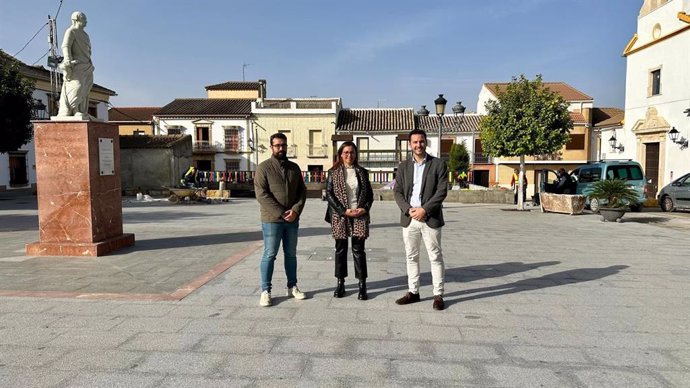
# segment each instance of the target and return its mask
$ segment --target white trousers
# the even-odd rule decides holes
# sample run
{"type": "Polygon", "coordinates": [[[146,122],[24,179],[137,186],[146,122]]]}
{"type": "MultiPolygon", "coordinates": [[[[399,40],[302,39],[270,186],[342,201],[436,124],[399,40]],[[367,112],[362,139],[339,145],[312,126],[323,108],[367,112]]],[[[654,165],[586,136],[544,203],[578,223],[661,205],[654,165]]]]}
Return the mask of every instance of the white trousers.
{"type": "Polygon", "coordinates": [[[411,293],[419,293],[420,273],[419,261],[420,251],[420,244],[423,239],[429,257],[431,268],[433,291],[434,295],[443,295],[444,291],[444,264],[441,244],[442,228],[431,228],[425,223],[412,219],[410,225],[402,229],[403,239],[405,247],[409,290],[411,293]]]}

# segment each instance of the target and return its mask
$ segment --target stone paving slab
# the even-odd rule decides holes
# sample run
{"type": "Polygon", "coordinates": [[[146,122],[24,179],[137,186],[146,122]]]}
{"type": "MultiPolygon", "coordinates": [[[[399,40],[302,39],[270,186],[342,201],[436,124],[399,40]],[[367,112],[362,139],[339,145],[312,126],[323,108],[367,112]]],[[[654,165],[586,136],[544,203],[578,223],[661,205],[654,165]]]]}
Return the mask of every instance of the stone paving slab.
{"type": "Polygon", "coordinates": [[[515,212],[510,205],[445,204],[448,224],[442,231],[447,270],[446,311],[432,311],[429,263],[422,257],[422,302],[402,307],[393,302],[406,291],[404,255],[396,207],[391,201],[374,203],[372,233],[368,241],[370,301],[356,300],[356,279],[348,278],[346,298],[333,299],[332,237],[323,219],[325,203],[310,198],[302,219],[299,246],[299,284],[309,298],[300,301],[284,296],[285,277],[280,264],[276,265],[273,308],[259,308],[258,263],[260,259],[257,204],[252,199],[233,199],[229,203],[208,205],[124,202],[125,231],[138,235],[135,248],[97,259],[39,259],[23,256],[23,244],[37,238],[32,198],[0,201],[0,290],[25,291],[27,296],[0,294],[0,386],[64,387],[93,386],[159,387],[212,386],[247,387],[435,387],[454,386],[477,387],[684,387],[690,379],[690,263],[687,258],[690,226],[690,213],[630,212],[621,223],[602,223],[595,214],[573,216],[532,211],[515,212]],[[231,264],[221,271],[217,266],[233,257],[231,264]],[[83,298],[102,291],[97,301],[83,298]],[[151,295],[166,295],[171,298],[154,299],[151,295]],[[30,294],[41,289],[46,295],[30,294]]]}

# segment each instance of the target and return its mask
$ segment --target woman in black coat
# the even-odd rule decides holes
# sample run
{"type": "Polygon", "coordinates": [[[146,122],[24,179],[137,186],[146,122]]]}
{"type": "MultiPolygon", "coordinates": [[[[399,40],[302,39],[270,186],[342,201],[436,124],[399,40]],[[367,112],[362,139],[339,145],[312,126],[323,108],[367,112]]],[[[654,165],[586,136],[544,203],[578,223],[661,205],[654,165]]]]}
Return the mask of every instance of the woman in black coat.
{"type": "Polygon", "coordinates": [[[347,262],[348,238],[352,239],[352,253],[356,277],[359,281],[359,289],[358,300],[364,300],[368,299],[366,287],[367,269],[365,246],[365,241],[369,235],[370,211],[373,201],[373,193],[369,179],[368,171],[358,164],[358,153],[356,145],[349,141],[344,143],[339,147],[336,161],[328,174],[326,196],[328,207],[325,220],[331,224],[332,234],[335,241],[335,275],[337,282],[333,297],[340,298],[345,295],[345,279],[348,275],[347,262]]]}

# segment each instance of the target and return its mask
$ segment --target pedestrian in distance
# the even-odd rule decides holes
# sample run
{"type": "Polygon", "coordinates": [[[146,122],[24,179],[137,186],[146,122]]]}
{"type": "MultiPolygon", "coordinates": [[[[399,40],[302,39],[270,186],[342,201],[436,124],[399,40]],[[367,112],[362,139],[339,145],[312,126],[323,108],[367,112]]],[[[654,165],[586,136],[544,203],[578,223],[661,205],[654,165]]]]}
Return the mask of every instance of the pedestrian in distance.
{"type": "Polygon", "coordinates": [[[260,206],[260,210],[264,248],[260,266],[262,292],[260,298],[260,306],[272,306],[271,294],[274,265],[279,248],[282,242],[284,258],[284,266],[287,279],[287,295],[299,299],[305,299],[305,295],[297,286],[297,259],[296,255],[298,238],[299,218],[306,201],[306,187],[299,166],[287,159],[287,137],[282,133],[275,133],[270,138],[270,144],[272,155],[269,159],[259,164],[256,171],[254,186],[257,200],[260,206]]]}
{"type": "Polygon", "coordinates": [[[426,248],[430,261],[434,296],[432,305],[434,310],[443,310],[445,306],[443,298],[444,290],[444,262],[441,244],[442,230],[444,223],[442,204],[447,195],[448,183],[448,167],[443,160],[426,153],[427,139],[424,130],[414,129],[409,134],[409,143],[412,150],[412,157],[400,163],[397,172],[394,193],[395,200],[401,211],[400,219],[406,256],[408,283],[408,292],[402,297],[396,300],[396,304],[404,305],[420,301],[419,289],[420,283],[419,250],[422,240],[426,248]]]}
{"type": "Polygon", "coordinates": [[[358,164],[358,151],[356,145],[350,141],[346,141],[339,147],[336,160],[329,172],[327,180],[326,199],[328,203],[325,220],[331,224],[332,235],[335,241],[335,276],[337,280],[334,297],[341,298],[345,295],[345,279],[348,275],[347,261],[348,239],[351,239],[355,276],[359,281],[359,287],[358,300],[368,300],[366,284],[367,272],[365,241],[369,236],[370,210],[373,203],[373,191],[369,180],[368,171],[358,164]]]}
{"type": "MultiPolygon", "coordinates": [[[[515,168],[511,180],[511,187],[513,191],[514,195],[514,204],[518,204],[519,181],[519,170],[515,168]]],[[[527,200],[526,194],[528,182],[526,175],[523,175],[523,189],[522,187],[523,194],[523,201],[527,200]]]]}

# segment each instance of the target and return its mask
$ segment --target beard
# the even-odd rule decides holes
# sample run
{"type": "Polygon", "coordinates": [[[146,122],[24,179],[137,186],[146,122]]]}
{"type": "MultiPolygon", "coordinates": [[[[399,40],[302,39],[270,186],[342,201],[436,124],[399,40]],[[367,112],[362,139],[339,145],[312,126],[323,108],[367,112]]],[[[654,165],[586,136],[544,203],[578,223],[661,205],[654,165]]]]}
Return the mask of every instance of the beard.
{"type": "Polygon", "coordinates": [[[274,152],[274,157],[276,157],[278,159],[285,160],[287,159],[286,155],[286,151],[282,151],[282,150],[275,153],[274,152]]]}

